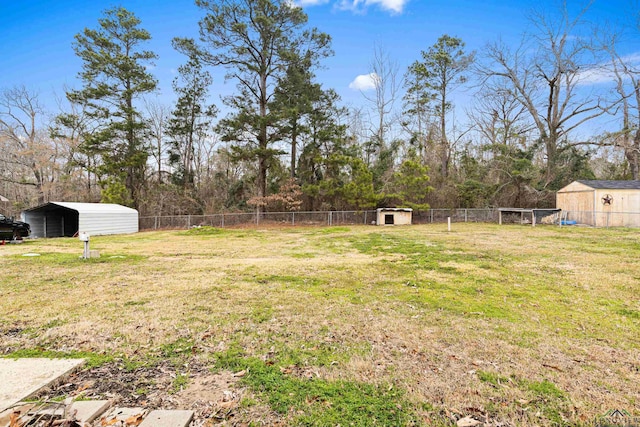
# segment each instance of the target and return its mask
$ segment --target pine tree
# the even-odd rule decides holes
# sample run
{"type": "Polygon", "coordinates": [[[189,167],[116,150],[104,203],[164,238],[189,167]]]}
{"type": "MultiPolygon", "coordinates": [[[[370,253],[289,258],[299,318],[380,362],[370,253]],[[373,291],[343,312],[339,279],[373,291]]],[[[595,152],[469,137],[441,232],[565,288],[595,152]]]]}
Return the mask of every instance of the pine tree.
{"type": "Polygon", "coordinates": [[[448,178],[452,147],[447,135],[446,116],[451,107],[451,93],[454,88],[466,81],[465,72],[474,60],[474,53],[466,54],[464,50],[465,44],[461,39],[449,36],[445,34],[439,38],[437,42],[426,51],[421,52],[422,61],[416,61],[408,69],[408,79],[411,83],[407,89],[407,96],[406,101],[410,102],[412,108],[416,114],[424,114],[430,99],[434,113],[439,120],[439,140],[440,174],[443,179],[448,178]]]}
{"type": "Polygon", "coordinates": [[[142,44],[151,38],[149,32],[139,27],[140,21],[132,12],[120,7],[105,11],[97,29],[87,29],[75,36],[74,50],[83,62],[82,70],[79,75],[83,85],[82,89],[67,92],[68,99],[83,106],[91,117],[100,123],[100,128],[87,139],[84,146],[85,151],[100,156],[102,163],[97,170],[106,196],[113,196],[109,201],[129,204],[135,207],[139,205],[140,192],[145,180],[145,169],[148,156],[148,147],[145,141],[145,123],[135,103],[141,96],[154,90],[158,83],[145,67],[158,57],[152,52],[142,49],[142,44]]]}
{"type": "Polygon", "coordinates": [[[221,121],[218,127],[223,139],[233,143],[234,154],[237,158],[255,163],[257,167],[257,197],[265,197],[267,193],[267,173],[270,167],[277,163],[277,156],[283,152],[273,146],[282,139],[277,125],[280,119],[280,111],[271,111],[270,106],[277,84],[283,77],[292,60],[303,48],[314,53],[314,58],[318,59],[329,54],[330,37],[315,30],[305,30],[307,17],[303,10],[287,0],[223,0],[213,1],[197,0],[196,4],[208,12],[200,22],[200,39],[204,46],[198,46],[192,39],[175,39],[183,52],[199,58],[206,64],[226,67],[228,78],[236,81],[239,94],[224,99],[225,104],[233,111],[231,115],[221,121]]]}
{"type": "Polygon", "coordinates": [[[213,126],[212,119],[217,115],[217,108],[213,105],[207,105],[208,88],[212,83],[211,75],[207,71],[203,70],[201,62],[196,58],[191,58],[187,63],[178,68],[179,76],[174,80],[173,85],[174,90],[179,96],[168,125],[168,132],[171,139],[171,144],[169,161],[176,169],[173,175],[174,182],[186,189],[194,187],[195,181],[194,152],[196,143],[200,140],[207,138],[213,126]]]}

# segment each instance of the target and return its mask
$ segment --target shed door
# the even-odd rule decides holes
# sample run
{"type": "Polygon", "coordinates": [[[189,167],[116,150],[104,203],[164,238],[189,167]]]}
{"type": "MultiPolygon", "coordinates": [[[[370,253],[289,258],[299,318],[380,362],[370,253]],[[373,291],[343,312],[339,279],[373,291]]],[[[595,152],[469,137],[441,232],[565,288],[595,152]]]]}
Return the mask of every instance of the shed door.
{"type": "Polygon", "coordinates": [[[394,223],[394,215],[392,214],[385,214],[385,222],[384,220],[385,225],[393,225],[394,223]]]}

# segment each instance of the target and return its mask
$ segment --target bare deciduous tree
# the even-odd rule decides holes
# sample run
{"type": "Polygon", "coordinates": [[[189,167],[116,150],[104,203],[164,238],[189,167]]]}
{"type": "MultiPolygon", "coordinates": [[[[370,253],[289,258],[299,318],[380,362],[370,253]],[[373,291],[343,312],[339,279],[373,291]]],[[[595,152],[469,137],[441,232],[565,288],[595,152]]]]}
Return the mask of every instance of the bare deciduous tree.
{"type": "Polygon", "coordinates": [[[637,58],[633,56],[623,56],[619,54],[618,49],[620,34],[614,32],[603,44],[603,49],[609,54],[610,60],[605,70],[610,72],[615,84],[615,90],[618,98],[615,102],[619,103],[622,116],[622,127],[620,131],[606,136],[615,146],[622,148],[629,167],[632,179],[636,180],[640,179],[640,68],[633,63],[637,58]]]}
{"type": "Polygon", "coordinates": [[[1,179],[16,184],[33,187],[36,191],[38,204],[45,201],[45,186],[48,176],[48,169],[51,165],[52,158],[56,157],[47,141],[47,134],[39,126],[39,121],[44,117],[44,111],[39,102],[37,93],[33,92],[23,86],[4,90],[0,96],[0,148],[1,179]]]}
{"type": "Polygon", "coordinates": [[[152,143],[151,157],[153,157],[156,167],[157,179],[159,183],[163,182],[162,174],[163,172],[163,165],[166,161],[167,146],[166,142],[166,130],[167,124],[170,114],[169,110],[166,106],[156,102],[145,99],[144,103],[148,126],[152,143]]]}
{"type": "Polygon", "coordinates": [[[399,68],[396,62],[391,59],[388,52],[379,46],[375,46],[373,57],[370,64],[371,72],[370,74],[374,84],[374,94],[370,95],[361,90],[362,95],[373,107],[375,116],[370,131],[372,136],[367,144],[365,151],[367,166],[372,163],[371,155],[378,155],[386,149],[387,139],[387,133],[393,125],[394,116],[393,112],[395,103],[397,99],[399,90],[402,86],[402,79],[398,79],[398,74],[399,68]]]}
{"type": "Polygon", "coordinates": [[[560,19],[554,20],[542,14],[533,15],[533,22],[536,32],[525,37],[519,47],[513,50],[500,41],[488,45],[485,52],[486,64],[477,68],[484,79],[484,83],[489,90],[504,91],[524,107],[535,126],[540,141],[544,147],[546,163],[544,185],[548,185],[553,181],[557,173],[559,147],[564,143],[570,145],[589,144],[591,141],[569,141],[570,133],[587,122],[603,114],[606,110],[599,97],[580,86],[587,70],[596,66],[590,42],[581,37],[580,31],[583,24],[581,19],[588,8],[583,9],[576,18],[571,18],[565,7],[562,12],[560,19]]]}

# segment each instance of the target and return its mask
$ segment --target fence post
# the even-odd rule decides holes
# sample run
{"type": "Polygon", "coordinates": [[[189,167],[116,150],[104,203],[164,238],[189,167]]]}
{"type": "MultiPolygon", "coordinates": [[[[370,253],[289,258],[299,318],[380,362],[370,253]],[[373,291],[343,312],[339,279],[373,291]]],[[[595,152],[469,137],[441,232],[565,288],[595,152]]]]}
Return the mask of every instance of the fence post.
{"type": "Polygon", "coordinates": [[[433,209],[430,209],[430,223],[433,223],[433,209]]]}
{"type": "Polygon", "coordinates": [[[292,212],[292,225],[295,225],[295,212],[292,212]]]}
{"type": "Polygon", "coordinates": [[[364,225],[368,224],[367,223],[367,212],[365,209],[364,214],[364,225]]]}
{"type": "Polygon", "coordinates": [[[464,221],[466,224],[468,216],[467,213],[468,210],[466,209],[464,209],[464,221]]]}
{"type": "Polygon", "coordinates": [[[158,216],[155,216],[154,219],[154,230],[157,230],[158,228],[158,216]]]}
{"type": "Polygon", "coordinates": [[[224,216],[224,212],[222,215],[221,228],[224,228],[225,227],[224,216]]]}
{"type": "Polygon", "coordinates": [[[187,223],[187,229],[190,229],[191,227],[191,216],[189,213],[187,220],[188,220],[187,223]]]}

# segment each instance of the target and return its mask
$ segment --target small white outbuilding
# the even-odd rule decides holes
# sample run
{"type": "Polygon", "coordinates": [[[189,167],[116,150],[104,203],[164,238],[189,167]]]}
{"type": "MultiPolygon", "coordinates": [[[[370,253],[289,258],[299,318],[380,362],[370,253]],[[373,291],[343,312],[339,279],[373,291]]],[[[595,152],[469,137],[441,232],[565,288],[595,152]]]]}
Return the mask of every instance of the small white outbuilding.
{"type": "Polygon", "coordinates": [[[21,215],[23,221],[30,224],[32,237],[71,237],[80,232],[88,233],[90,236],[101,235],[134,233],[139,231],[138,211],[128,207],[116,204],[65,202],[51,202],[23,211],[21,215]]]}
{"type": "Polygon", "coordinates": [[[412,209],[408,208],[377,208],[377,225],[411,225],[412,221],[412,209]]]}

